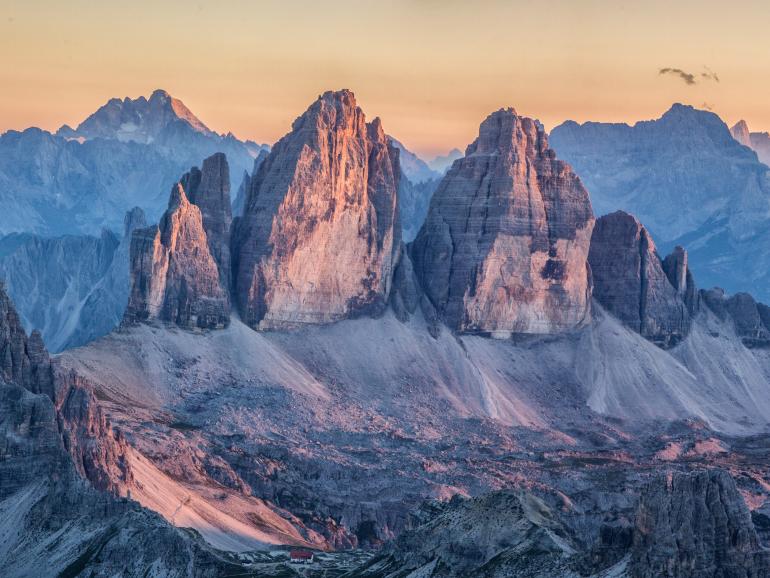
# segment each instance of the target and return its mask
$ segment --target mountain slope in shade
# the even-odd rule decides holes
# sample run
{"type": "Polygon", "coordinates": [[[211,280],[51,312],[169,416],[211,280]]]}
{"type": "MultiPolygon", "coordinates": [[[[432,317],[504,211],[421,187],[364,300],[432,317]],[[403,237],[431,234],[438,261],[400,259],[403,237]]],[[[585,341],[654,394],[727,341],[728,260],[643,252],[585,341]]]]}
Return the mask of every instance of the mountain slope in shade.
{"type": "Polygon", "coordinates": [[[29,232],[50,236],[69,234],[98,234],[102,229],[121,230],[123,215],[134,206],[142,208],[151,222],[157,220],[166,208],[166,193],[179,176],[202,159],[220,151],[227,156],[231,169],[231,190],[237,189],[241,175],[252,168],[254,157],[267,146],[239,140],[231,134],[219,135],[209,130],[177,100],[160,90],[148,99],[113,100],[81,124],[83,132],[65,128],[53,134],[32,127],[22,132],[9,131],[0,136],[0,201],[6,209],[0,216],[0,233],[29,232]]]}
{"type": "Polygon", "coordinates": [[[676,104],[658,120],[637,122],[634,126],[619,124],[567,122],[551,131],[551,141],[557,153],[573,166],[590,191],[593,205],[599,215],[621,210],[633,213],[649,229],[663,251],[668,252],[676,245],[687,246],[690,266],[703,287],[719,285],[731,292],[749,291],[766,301],[770,297],[768,273],[770,262],[770,231],[766,217],[770,211],[770,169],[758,161],[757,154],[735,140],[727,127],[716,114],[676,104]]]}
{"type": "Polygon", "coordinates": [[[391,136],[388,136],[389,141],[400,151],[399,158],[399,162],[402,170],[409,180],[415,184],[437,179],[441,177],[441,173],[432,169],[427,163],[405,147],[401,142],[391,136]]]}
{"type": "Polygon", "coordinates": [[[99,237],[73,235],[54,238],[44,238],[37,235],[11,235],[0,240],[0,278],[4,279],[8,293],[15,303],[24,327],[29,331],[36,328],[40,331],[48,349],[55,352],[82,345],[108,333],[120,323],[128,300],[129,278],[129,249],[132,232],[146,225],[143,212],[136,207],[126,215],[121,240],[107,230],[99,237]]]}

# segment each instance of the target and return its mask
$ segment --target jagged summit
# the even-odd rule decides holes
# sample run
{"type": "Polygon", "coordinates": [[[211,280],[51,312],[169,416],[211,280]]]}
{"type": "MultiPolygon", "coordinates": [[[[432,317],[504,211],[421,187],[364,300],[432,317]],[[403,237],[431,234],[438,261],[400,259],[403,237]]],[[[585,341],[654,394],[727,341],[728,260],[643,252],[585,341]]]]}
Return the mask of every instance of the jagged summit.
{"type": "Polygon", "coordinates": [[[125,324],[147,320],[158,319],[190,329],[202,329],[224,327],[229,323],[229,233],[230,223],[229,170],[224,155],[217,154],[204,161],[202,171],[195,167],[183,176],[172,188],[167,209],[158,225],[134,231],[131,243],[130,258],[131,290],[124,320],[125,324]]]}
{"type": "Polygon", "coordinates": [[[235,292],[242,319],[251,327],[281,327],[294,324],[327,322],[362,313],[382,310],[387,302],[394,259],[400,240],[397,195],[400,170],[397,150],[389,142],[378,119],[368,123],[351,90],[323,93],[293,124],[291,132],[278,141],[253,178],[244,205],[244,214],[233,237],[235,292]]]}
{"type": "Polygon", "coordinates": [[[153,92],[149,99],[143,96],[133,99],[127,97],[123,99],[113,98],[78,125],[74,131],[63,126],[60,131],[63,136],[76,136],[88,139],[97,138],[107,138],[149,144],[156,140],[163,131],[169,130],[174,123],[182,123],[195,132],[211,137],[214,133],[180,100],[173,97],[166,91],[158,89],[153,92]]]}
{"type": "Polygon", "coordinates": [[[478,138],[467,148],[465,157],[454,162],[433,196],[427,219],[411,248],[416,272],[429,298],[447,324],[459,331],[489,333],[501,336],[517,333],[556,333],[581,325],[589,317],[590,287],[586,258],[594,219],[588,193],[569,165],[556,159],[542,126],[535,120],[519,116],[511,107],[494,112],[480,126],[478,138]]]}
{"type": "Polygon", "coordinates": [[[751,132],[749,128],[748,124],[745,120],[741,120],[730,129],[733,136],[737,141],[755,151],[760,161],[766,165],[770,165],[770,135],[766,132],[751,132]]]}

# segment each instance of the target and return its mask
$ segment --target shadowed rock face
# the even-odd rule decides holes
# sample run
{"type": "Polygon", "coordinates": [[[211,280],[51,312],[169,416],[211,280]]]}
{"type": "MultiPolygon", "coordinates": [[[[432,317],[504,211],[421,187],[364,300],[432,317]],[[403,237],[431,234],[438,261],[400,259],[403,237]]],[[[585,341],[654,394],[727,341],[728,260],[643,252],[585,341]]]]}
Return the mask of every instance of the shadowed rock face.
{"type": "Polygon", "coordinates": [[[478,139],[468,147],[465,157],[455,162],[434,194],[426,221],[413,244],[412,256],[418,276],[428,296],[448,325],[462,332],[487,332],[502,336],[514,333],[558,333],[581,325],[589,317],[590,281],[586,260],[594,220],[588,193],[570,167],[556,158],[539,123],[507,109],[493,113],[481,125],[478,139]]]}
{"type": "Polygon", "coordinates": [[[4,286],[0,282],[0,382],[15,383],[37,394],[42,393],[53,399],[54,390],[52,369],[48,355],[39,332],[33,331],[28,340],[16,311],[6,293],[4,286]]]}
{"type": "Polygon", "coordinates": [[[384,133],[379,118],[368,124],[352,93],[345,91],[324,93],[293,125],[292,131],[278,142],[253,178],[242,219],[234,236],[235,294],[242,318],[250,327],[277,328],[306,323],[324,323],[366,312],[375,313],[381,311],[388,299],[394,258],[400,239],[397,199],[399,173],[398,153],[384,133]]]}
{"type": "MultiPolygon", "coordinates": [[[[208,236],[204,227],[204,218],[200,208],[189,201],[182,183],[178,183],[172,190],[168,208],[159,225],[135,231],[132,239],[130,264],[131,278],[131,291],[124,321],[129,322],[157,319],[173,323],[185,328],[206,328],[225,327],[229,322],[229,301],[227,288],[222,282],[219,268],[211,250],[208,236]]],[[[188,185],[192,177],[187,177],[188,185]]]]}
{"type": "Polygon", "coordinates": [[[589,257],[594,284],[593,295],[602,305],[626,325],[646,338],[663,347],[675,345],[686,335],[689,327],[689,315],[683,296],[687,289],[686,254],[671,255],[668,268],[675,285],[669,280],[651,237],[646,229],[633,215],[619,211],[597,219],[593,233],[589,257]]]}
{"type": "Polygon", "coordinates": [[[642,494],[637,512],[629,574],[633,578],[649,578],[661,576],[742,578],[770,576],[770,553],[761,548],[749,511],[729,474],[721,469],[687,474],[671,474],[653,481],[642,494]]]}

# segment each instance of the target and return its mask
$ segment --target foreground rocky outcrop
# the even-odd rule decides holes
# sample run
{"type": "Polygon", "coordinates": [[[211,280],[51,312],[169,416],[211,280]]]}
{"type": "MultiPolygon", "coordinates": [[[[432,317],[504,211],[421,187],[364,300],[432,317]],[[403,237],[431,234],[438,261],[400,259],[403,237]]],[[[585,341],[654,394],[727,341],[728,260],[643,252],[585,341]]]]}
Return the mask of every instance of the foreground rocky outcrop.
{"type": "Polygon", "coordinates": [[[0,566],[4,577],[89,575],[137,578],[150,575],[211,578],[241,569],[240,565],[227,560],[193,536],[169,525],[156,514],[144,510],[136,503],[116,496],[132,484],[131,472],[126,461],[127,447],[122,437],[111,428],[86,381],[69,372],[55,370],[37,333],[28,339],[4,290],[0,287],[0,347],[4,360],[0,377],[0,547],[0,566]]]}
{"type": "Polygon", "coordinates": [[[688,334],[691,314],[686,302],[694,303],[695,287],[687,266],[687,253],[680,247],[663,262],[659,256],[651,236],[647,230],[633,215],[620,211],[598,218],[594,227],[588,259],[593,277],[593,295],[602,306],[629,327],[644,337],[663,347],[670,347],[677,344],[688,334]]]}
{"type": "Polygon", "coordinates": [[[559,333],[583,325],[590,316],[590,279],[586,261],[594,220],[588,193],[569,165],[556,159],[541,125],[534,120],[519,116],[512,108],[493,113],[481,124],[478,139],[468,147],[465,157],[455,162],[434,193],[427,219],[413,244],[411,254],[421,284],[442,319],[451,327],[462,332],[483,333],[505,336],[515,333],[559,333]]]}
{"type": "Polygon", "coordinates": [[[400,241],[397,194],[399,174],[398,151],[390,144],[378,118],[368,124],[351,91],[324,93],[292,126],[292,131],[276,144],[252,181],[243,215],[233,239],[235,294],[242,319],[253,328],[278,328],[307,323],[324,323],[355,315],[382,311],[389,296],[394,256],[400,241]]]}
{"type": "Polygon", "coordinates": [[[687,474],[670,474],[658,478],[649,484],[641,496],[636,517],[629,574],[632,578],[650,578],[663,576],[680,577],[750,578],[770,576],[770,552],[761,547],[748,509],[729,474],[721,469],[687,474]]]}
{"type": "Polygon", "coordinates": [[[345,576],[349,578],[380,578],[400,576],[426,576],[441,578],[473,576],[487,578],[577,576],[625,578],[757,578],[770,576],[770,552],[761,546],[749,512],[730,475],[722,470],[707,470],[691,473],[669,472],[650,481],[640,495],[633,522],[629,526],[620,518],[613,526],[603,525],[594,544],[586,544],[585,539],[571,523],[571,505],[554,508],[528,492],[499,491],[469,500],[458,497],[445,504],[426,504],[416,514],[416,526],[386,548],[384,552],[345,576]]]}

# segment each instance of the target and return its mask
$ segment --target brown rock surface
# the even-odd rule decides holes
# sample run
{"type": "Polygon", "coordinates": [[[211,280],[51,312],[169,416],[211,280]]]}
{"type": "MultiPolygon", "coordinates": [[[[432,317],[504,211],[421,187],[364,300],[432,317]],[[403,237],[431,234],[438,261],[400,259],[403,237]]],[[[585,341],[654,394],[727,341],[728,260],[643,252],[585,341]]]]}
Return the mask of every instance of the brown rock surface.
{"type": "Polygon", "coordinates": [[[397,199],[399,171],[398,152],[390,145],[378,118],[368,124],[352,93],[344,90],[324,93],[293,125],[292,131],[277,143],[252,180],[244,211],[234,236],[235,294],[243,320],[252,327],[277,328],[307,323],[326,323],[358,314],[379,312],[387,304],[395,255],[400,241],[397,199]]]}
{"type": "Polygon", "coordinates": [[[172,190],[169,206],[159,225],[135,231],[132,239],[130,265],[131,277],[131,290],[124,322],[133,322],[151,319],[160,319],[187,328],[206,328],[225,327],[229,322],[229,301],[227,288],[222,282],[216,260],[212,254],[201,210],[189,201],[182,184],[178,182],[172,190]]]}
{"type": "Polygon", "coordinates": [[[579,326],[588,319],[590,304],[590,277],[586,262],[594,219],[588,194],[569,165],[556,159],[541,125],[534,120],[517,115],[513,108],[494,112],[481,124],[478,139],[468,147],[465,157],[455,162],[434,194],[427,219],[413,244],[412,257],[417,274],[430,300],[448,325],[462,332],[477,332],[505,336],[515,333],[557,333],[579,326]]]}
{"type": "Polygon", "coordinates": [[[628,326],[653,342],[664,347],[675,345],[686,335],[689,328],[689,315],[683,296],[687,289],[686,253],[670,257],[669,268],[675,285],[669,280],[651,237],[646,229],[633,215],[620,211],[599,218],[594,228],[589,256],[594,285],[593,294],[602,306],[628,326]]]}
{"type": "Polygon", "coordinates": [[[228,287],[230,283],[230,228],[232,220],[232,213],[230,197],[230,179],[229,166],[224,153],[217,153],[203,160],[202,169],[194,167],[182,177],[181,182],[190,202],[200,209],[211,255],[213,256],[218,266],[223,286],[228,287]]]}

